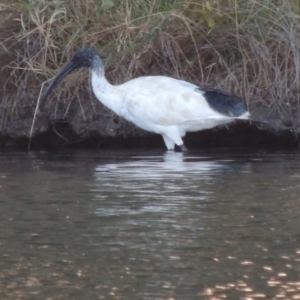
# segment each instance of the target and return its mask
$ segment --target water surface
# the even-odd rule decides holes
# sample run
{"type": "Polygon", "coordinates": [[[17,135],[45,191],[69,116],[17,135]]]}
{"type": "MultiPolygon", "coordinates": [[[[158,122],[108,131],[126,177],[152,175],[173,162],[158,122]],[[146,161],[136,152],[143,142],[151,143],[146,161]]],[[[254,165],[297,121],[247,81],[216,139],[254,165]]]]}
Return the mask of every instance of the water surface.
{"type": "Polygon", "coordinates": [[[207,150],[184,153],[164,153],[160,151],[77,151],[56,153],[38,152],[34,153],[2,152],[0,158],[0,299],[192,299],[300,299],[300,151],[277,151],[217,149],[207,150]]]}

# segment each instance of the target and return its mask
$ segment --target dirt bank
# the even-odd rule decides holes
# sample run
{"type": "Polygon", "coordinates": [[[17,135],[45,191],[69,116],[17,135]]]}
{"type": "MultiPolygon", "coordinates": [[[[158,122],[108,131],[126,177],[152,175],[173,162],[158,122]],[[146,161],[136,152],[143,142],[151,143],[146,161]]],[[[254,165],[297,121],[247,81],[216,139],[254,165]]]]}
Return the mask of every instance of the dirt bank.
{"type": "MultiPolygon", "coordinates": [[[[29,106],[1,109],[0,116],[3,125],[0,131],[0,148],[26,148],[30,145],[30,149],[52,149],[66,147],[131,148],[157,148],[166,149],[161,136],[150,133],[140,129],[133,124],[119,117],[106,108],[93,97],[87,101],[73,101],[69,104],[53,101],[46,108],[44,113],[38,113],[32,124],[35,108],[29,106]]],[[[262,123],[240,121],[228,126],[221,126],[216,128],[195,133],[189,133],[185,138],[185,142],[188,148],[195,149],[203,147],[299,147],[298,137],[299,131],[299,111],[289,112],[285,114],[271,114],[266,107],[254,108],[252,114],[253,119],[262,121],[262,123]]]]}
{"type": "Polygon", "coordinates": [[[195,1],[158,1],[154,4],[150,1],[101,1],[70,1],[33,1],[25,2],[3,0],[0,4],[0,71],[0,147],[39,148],[76,147],[157,147],[165,149],[161,137],[143,131],[113,114],[93,98],[88,79],[88,71],[74,72],[51,95],[44,113],[35,115],[35,110],[40,93],[57,74],[62,67],[82,45],[89,45],[99,50],[106,62],[106,77],[115,85],[143,75],[164,75],[185,80],[200,86],[215,88],[237,95],[245,100],[253,119],[265,122],[264,124],[250,123],[241,123],[206,131],[186,135],[185,142],[188,148],[211,146],[270,146],[275,147],[299,146],[298,137],[300,130],[299,94],[300,62],[299,0],[267,1],[262,5],[260,1],[195,1]]]}

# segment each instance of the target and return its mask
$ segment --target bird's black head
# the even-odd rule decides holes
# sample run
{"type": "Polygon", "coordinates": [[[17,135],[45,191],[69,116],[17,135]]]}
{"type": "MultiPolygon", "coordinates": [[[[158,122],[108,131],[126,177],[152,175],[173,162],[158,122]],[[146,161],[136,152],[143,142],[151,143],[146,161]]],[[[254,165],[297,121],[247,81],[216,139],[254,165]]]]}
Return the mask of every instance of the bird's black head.
{"type": "Polygon", "coordinates": [[[70,62],[72,65],[73,66],[71,71],[78,68],[83,67],[92,68],[94,64],[95,60],[99,60],[100,56],[98,52],[92,48],[88,46],[87,46],[80,49],[76,52],[74,56],[70,62]]]}
{"type": "Polygon", "coordinates": [[[56,77],[52,83],[47,90],[43,98],[42,99],[40,106],[40,110],[43,110],[46,100],[53,88],[65,77],[73,71],[77,69],[82,67],[91,68],[103,67],[102,59],[101,58],[98,52],[92,48],[88,46],[85,46],[77,51],[71,60],[65,65],[61,71],[56,77]]]}

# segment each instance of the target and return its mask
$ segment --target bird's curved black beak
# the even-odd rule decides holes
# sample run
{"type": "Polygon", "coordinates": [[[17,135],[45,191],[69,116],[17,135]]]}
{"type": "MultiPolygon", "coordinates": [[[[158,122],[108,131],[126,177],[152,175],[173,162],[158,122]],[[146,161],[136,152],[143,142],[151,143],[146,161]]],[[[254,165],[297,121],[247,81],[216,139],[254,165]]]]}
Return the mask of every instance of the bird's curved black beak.
{"type": "Polygon", "coordinates": [[[56,77],[46,91],[40,103],[39,107],[40,111],[43,111],[45,104],[46,101],[49,95],[56,85],[60,83],[64,77],[65,77],[69,74],[74,70],[80,67],[81,66],[77,63],[79,62],[70,61],[65,65],[61,71],[56,77]]]}

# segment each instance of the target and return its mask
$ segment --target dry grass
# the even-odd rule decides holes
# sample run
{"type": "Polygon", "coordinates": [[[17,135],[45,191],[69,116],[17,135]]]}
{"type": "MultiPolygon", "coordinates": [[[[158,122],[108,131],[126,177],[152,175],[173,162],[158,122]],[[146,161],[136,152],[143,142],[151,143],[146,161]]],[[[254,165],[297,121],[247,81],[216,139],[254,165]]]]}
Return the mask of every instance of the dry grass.
{"type": "MultiPolygon", "coordinates": [[[[3,0],[0,5],[1,27],[0,38],[1,48],[0,52],[1,84],[0,109],[8,109],[12,114],[16,106],[29,105],[34,109],[43,83],[50,80],[79,47],[85,44],[91,45],[98,49],[107,60],[107,77],[114,83],[120,83],[137,76],[153,74],[162,74],[184,79],[200,85],[208,85],[234,93],[244,98],[250,109],[261,104],[267,106],[270,112],[283,113],[299,106],[300,46],[300,5],[298,0],[266,0],[178,1],[156,0],[152,1],[136,0],[85,0],[56,0],[52,1],[42,0],[13,1],[3,0]]],[[[84,88],[88,88],[87,72],[84,77],[75,74],[62,84],[57,93],[67,103],[73,99],[77,99],[84,88]]]]}

